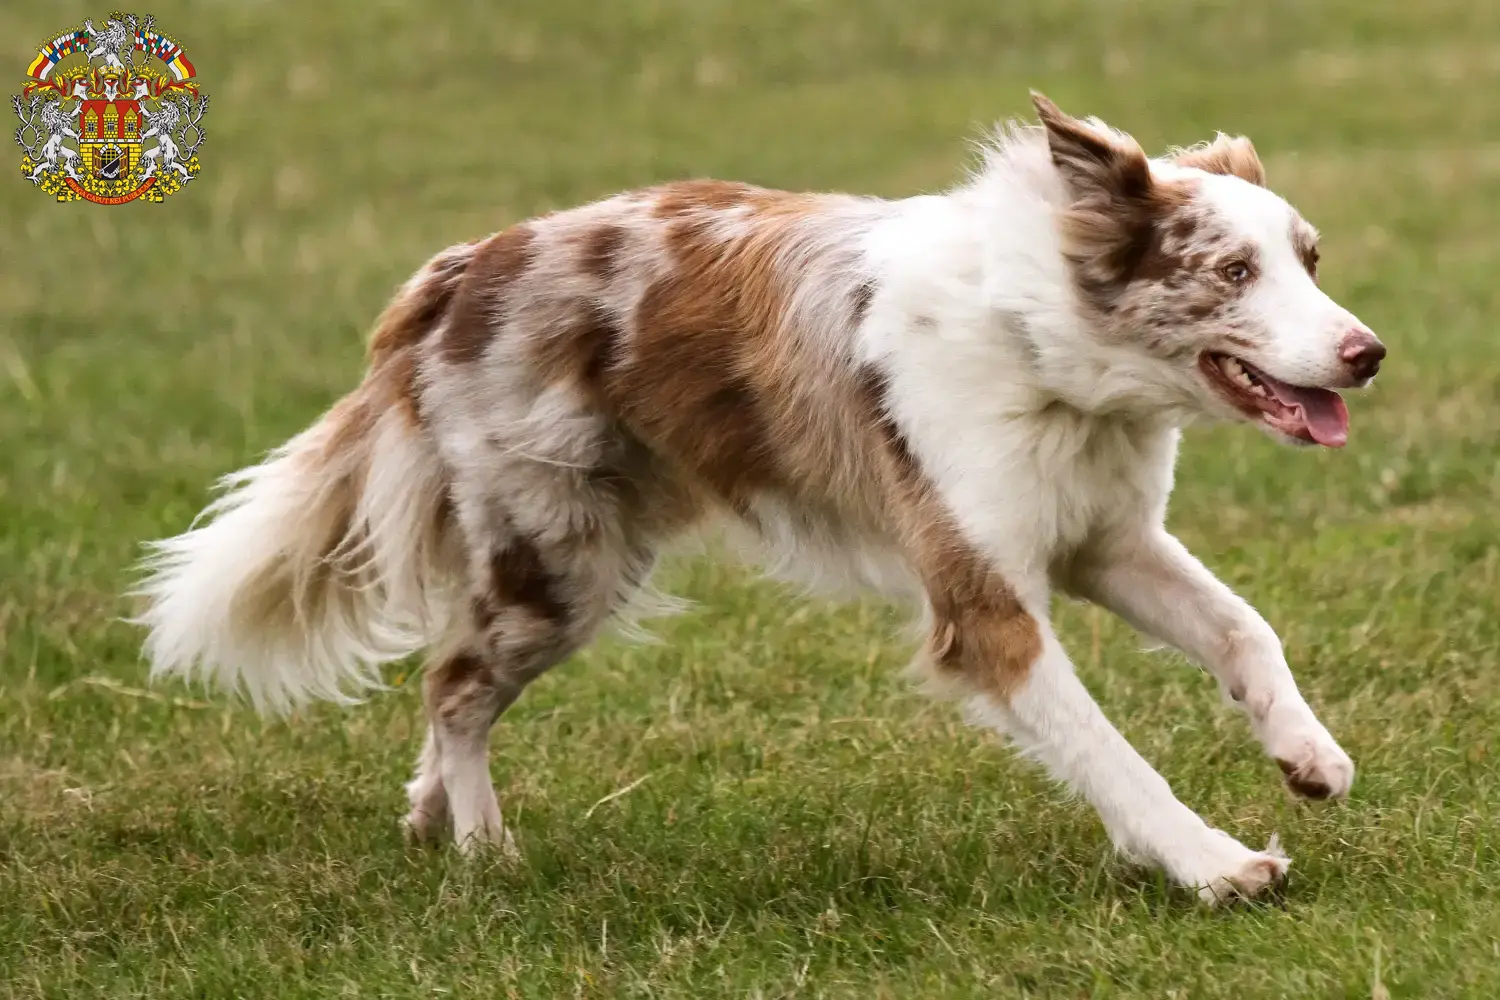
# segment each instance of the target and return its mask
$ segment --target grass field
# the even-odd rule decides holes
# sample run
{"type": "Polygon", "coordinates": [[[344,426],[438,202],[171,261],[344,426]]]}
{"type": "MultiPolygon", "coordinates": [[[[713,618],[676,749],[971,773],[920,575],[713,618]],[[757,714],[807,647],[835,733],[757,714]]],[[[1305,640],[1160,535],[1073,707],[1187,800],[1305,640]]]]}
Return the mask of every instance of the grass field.
{"type": "MultiPolygon", "coordinates": [[[[1091,0],[513,0],[504,4],[178,2],[150,8],[186,45],[212,99],[201,179],[161,206],[54,205],[7,167],[0,197],[0,989],[4,997],[1235,997],[1494,997],[1500,994],[1500,707],[1497,508],[1500,467],[1500,8],[1473,0],[1210,3],[1091,0]],[[1352,401],[1352,446],[1337,453],[1289,452],[1240,427],[1194,430],[1180,465],[1173,528],[1279,629],[1306,694],[1362,769],[1347,803],[1297,803],[1208,679],[1085,607],[1058,611],[1083,677],[1121,729],[1208,820],[1257,845],[1278,830],[1295,861],[1281,902],[1215,913],[1114,859],[1091,812],[897,676],[909,653],[887,608],[810,603],[735,571],[683,560],[666,576],[698,609],[659,626],[660,646],[600,645],[539,682],[495,731],[493,772],[528,859],[518,867],[464,864],[450,852],[407,848],[396,826],[422,721],[412,683],[355,712],[324,708],[275,724],[181,687],[146,688],[136,631],[118,621],[138,541],[180,530],[204,502],[207,484],[298,430],[359,377],[364,331],[396,284],[433,250],[543,210],[660,179],[702,174],[896,196],[939,189],[957,178],[979,127],[1025,110],[1028,85],[1134,131],[1150,149],[1240,130],[1256,139],[1275,185],[1324,230],[1324,283],[1384,336],[1393,353],[1377,389],[1352,401]]],[[[68,2],[5,4],[0,21],[14,91],[39,41],[109,8],[68,2]]]]}

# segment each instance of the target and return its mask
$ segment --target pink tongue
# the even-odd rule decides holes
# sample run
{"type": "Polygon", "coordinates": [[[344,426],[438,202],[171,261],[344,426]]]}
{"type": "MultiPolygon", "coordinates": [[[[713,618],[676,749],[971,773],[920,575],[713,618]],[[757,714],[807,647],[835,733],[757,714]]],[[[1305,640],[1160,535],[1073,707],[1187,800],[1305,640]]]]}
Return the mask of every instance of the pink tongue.
{"type": "Polygon", "coordinates": [[[1342,447],[1347,441],[1349,419],[1345,403],[1338,393],[1327,389],[1292,386],[1268,380],[1268,384],[1283,403],[1299,408],[1302,420],[1312,439],[1320,445],[1331,447],[1342,447]]]}

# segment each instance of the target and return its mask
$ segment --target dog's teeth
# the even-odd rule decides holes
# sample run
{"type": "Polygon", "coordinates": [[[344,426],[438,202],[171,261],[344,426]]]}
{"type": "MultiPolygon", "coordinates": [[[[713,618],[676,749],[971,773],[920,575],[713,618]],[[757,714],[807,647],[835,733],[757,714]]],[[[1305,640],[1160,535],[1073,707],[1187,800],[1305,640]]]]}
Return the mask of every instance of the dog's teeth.
{"type": "Polygon", "coordinates": [[[1219,360],[1220,369],[1231,381],[1253,393],[1263,395],[1265,394],[1263,387],[1250,374],[1238,360],[1228,356],[1222,356],[1219,360]]]}

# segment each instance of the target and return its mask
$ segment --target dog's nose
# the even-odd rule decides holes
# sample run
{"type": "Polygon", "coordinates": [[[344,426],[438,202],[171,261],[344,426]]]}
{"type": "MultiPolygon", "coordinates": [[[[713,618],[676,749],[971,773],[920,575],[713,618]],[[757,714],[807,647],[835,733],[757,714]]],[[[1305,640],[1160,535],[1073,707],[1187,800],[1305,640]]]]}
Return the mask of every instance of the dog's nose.
{"type": "Polygon", "coordinates": [[[1387,353],[1385,345],[1368,330],[1361,327],[1352,330],[1345,335],[1341,342],[1339,352],[1340,357],[1349,367],[1356,377],[1362,380],[1374,377],[1387,353]]]}

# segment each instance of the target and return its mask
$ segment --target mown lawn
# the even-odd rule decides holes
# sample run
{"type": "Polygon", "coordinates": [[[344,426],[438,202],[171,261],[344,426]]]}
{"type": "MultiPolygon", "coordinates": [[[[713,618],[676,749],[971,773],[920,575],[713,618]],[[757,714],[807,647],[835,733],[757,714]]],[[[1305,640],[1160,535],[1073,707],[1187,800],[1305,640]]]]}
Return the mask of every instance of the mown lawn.
{"type": "MultiPolygon", "coordinates": [[[[506,3],[177,2],[151,9],[186,45],[212,97],[202,178],[162,206],[56,206],[7,168],[0,208],[0,995],[18,997],[604,996],[1491,997],[1500,995],[1500,672],[1500,545],[1495,528],[1500,459],[1500,6],[1457,0],[1202,4],[1179,0],[512,0],[506,3]],[[698,609],[658,626],[659,646],[601,645],[542,680],[496,729],[493,770],[528,859],[513,869],[405,846],[395,825],[420,731],[420,701],[408,682],[358,712],[324,708],[275,724],[181,687],[147,688],[122,593],[139,540],[180,530],[204,501],[207,484],[298,430],[358,378],[363,333],[392,288],[433,250],[543,210],[660,179],[702,174],[894,195],[937,190],[960,176],[968,141],[989,121],[1025,111],[1028,85],[1133,130],[1149,148],[1193,142],[1220,128],[1254,136],[1276,185],[1324,230],[1325,283],[1388,340],[1393,354],[1376,390],[1353,401],[1352,445],[1338,453],[1289,452],[1242,428],[1193,430],[1179,472],[1174,529],[1279,628],[1306,693],[1361,768],[1352,798],[1334,806],[1297,803],[1207,679],[1085,607],[1059,610],[1082,673],[1120,727],[1209,820],[1256,844],[1278,830],[1295,863],[1280,902],[1216,913],[1113,859],[1093,815],[898,676],[909,651],[888,608],[810,603],[737,572],[683,560],[666,575],[698,609]]],[[[69,1],[4,5],[0,32],[16,85],[38,42],[108,9],[69,1]]]]}

